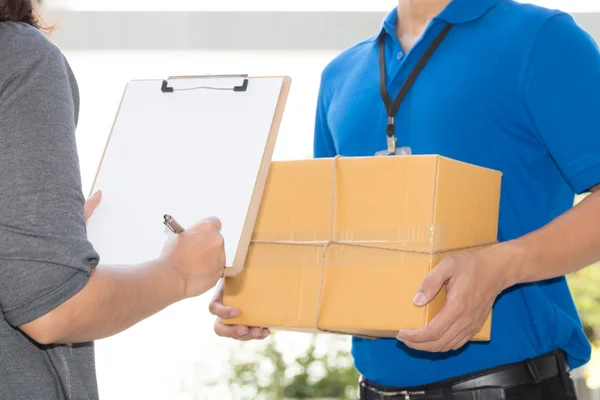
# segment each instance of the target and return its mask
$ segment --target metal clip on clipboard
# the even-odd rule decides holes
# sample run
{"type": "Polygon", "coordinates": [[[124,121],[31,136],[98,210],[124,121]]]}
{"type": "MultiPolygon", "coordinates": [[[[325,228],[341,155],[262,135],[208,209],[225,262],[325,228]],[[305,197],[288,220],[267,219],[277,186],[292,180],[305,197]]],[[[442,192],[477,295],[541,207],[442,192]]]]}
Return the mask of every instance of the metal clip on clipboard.
{"type": "Polygon", "coordinates": [[[236,74],[232,75],[210,75],[188,76],[180,76],[170,77],[166,80],[163,80],[161,87],[161,91],[164,93],[171,93],[175,91],[183,91],[203,89],[212,90],[221,90],[239,92],[243,92],[247,91],[248,86],[249,82],[248,74],[236,74]],[[198,79],[201,78],[211,79],[216,78],[243,78],[242,84],[238,86],[228,87],[203,86],[199,86],[186,88],[175,88],[169,85],[169,80],[182,79],[198,79]]]}

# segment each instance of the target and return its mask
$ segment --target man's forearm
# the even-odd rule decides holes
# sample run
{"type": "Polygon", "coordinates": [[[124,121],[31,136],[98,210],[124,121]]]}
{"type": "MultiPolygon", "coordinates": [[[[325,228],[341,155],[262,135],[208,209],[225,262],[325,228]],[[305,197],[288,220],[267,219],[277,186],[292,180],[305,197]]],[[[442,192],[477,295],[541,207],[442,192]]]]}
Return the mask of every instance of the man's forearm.
{"type": "Polygon", "coordinates": [[[510,253],[517,256],[510,257],[513,261],[509,269],[510,277],[509,281],[511,285],[515,284],[535,282],[570,274],[595,263],[600,260],[600,191],[600,187],[596,187],[593,193],[576,206],[544,227],[519,239],[501,244],[510,253]]]}
{"type": "Polygon", "coordinates": [[[87,342],[111,336],[128,328],[174,303],[184,298],[185,284],[179,273],[174,269],[157,261],[134,267],[99,267],[94,270],[86,286],[76,295],[49,313],[20,328],[27,334],[42,344],[67,344],[87,342]]]}

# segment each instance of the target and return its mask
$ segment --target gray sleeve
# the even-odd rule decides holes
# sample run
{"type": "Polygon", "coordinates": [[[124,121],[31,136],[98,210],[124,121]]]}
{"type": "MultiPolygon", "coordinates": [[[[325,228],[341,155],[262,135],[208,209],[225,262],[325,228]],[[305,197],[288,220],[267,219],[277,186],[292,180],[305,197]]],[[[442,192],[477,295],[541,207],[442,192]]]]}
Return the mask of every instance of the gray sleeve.
{"type": "MultiPolygon", "coordinates": [[[[22,49],[23,58],[19,60],[12,59],[4,80],[0,82],[0,307],[5,319],[15,328],[49,312],[73,296],[86,285],[92,269],[98,264],[99,257],[87,239],[83,209],[85,199],[82,191],[75,137],[77,97],[66,61],[58,49],[49,42],[38,41],[33,48],[22,49]]],[[[0,63],[2,68],[7,68],[5,61],[0,63]]]]}

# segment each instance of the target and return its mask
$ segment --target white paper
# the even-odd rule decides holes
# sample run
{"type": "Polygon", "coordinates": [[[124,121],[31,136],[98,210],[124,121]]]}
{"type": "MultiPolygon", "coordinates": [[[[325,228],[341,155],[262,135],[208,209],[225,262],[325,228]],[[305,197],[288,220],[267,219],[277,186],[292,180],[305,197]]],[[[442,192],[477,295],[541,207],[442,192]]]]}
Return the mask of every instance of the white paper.
{"type": "MultiPolygon", "coordinates": [[[[89,239],[100,255],[102,265],[130,265],[150,260],[159,255],[166,238],[162,217],[169,213],[185,228],[209,216],[221,218],[228,267],[235,257],[282,87],[283,78],[251,79],[246,92],[199,89],[164,93],[160,89],[162,80],[130,82],[127,88],[93,190],[103,190],[103,200],[88,223],[89,239]]],[[[241,84],[242,78],[215,78],[193,79],[169,80],[169,85],[177,89],[201,86],[222,87],[233,87],[241,84]]]]}

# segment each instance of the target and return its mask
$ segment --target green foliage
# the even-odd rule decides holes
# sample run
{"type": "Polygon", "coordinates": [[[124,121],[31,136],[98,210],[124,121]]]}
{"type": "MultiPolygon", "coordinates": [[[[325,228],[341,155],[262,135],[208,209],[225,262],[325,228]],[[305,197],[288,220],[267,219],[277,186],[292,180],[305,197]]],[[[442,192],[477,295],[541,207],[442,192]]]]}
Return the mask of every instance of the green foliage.
{"type": "MultiPolygon", "coordinates": [[[[600,340],[600,264],[596,264],[572,274],[567,277],[572,294],[587,334],[589,339],[593,342],[600,340]]],[[[588,196],[584,195],[576,197],[575,202],[575,206],[588,196]]]]}
{"type": "Polygon", "coordinates": [[[349,396],[356,392],[355,387],[358,381],[358,375],[351,363],[348,353],[341,350],[331,354],[320,357],[316,355],[316,347],[315,336],[305,355],[296,359],[296,363],[301,367],[301,372],[293,377],[285,388],[285,394],[287,398],[302,399],[325,398],[345,399],[349,396]],[[314,365],[320,365],[325,371],[325,375],[317,379],[313,379],[309,372],[314,365]],[[338,365],[337,360],[345,360],[350,361],[349,365],[338,365]]]}
{"type": "Polygon", "coordinates": [[[588,336],[591,341],[595,341],[600,339],[600,263],[577,272],[568,276],[569,285],[588,336]]]}
{"type": "Polygon", "coordinates": [[[342,341],[346,342],[347,338],[331,336],[325,344],[327,351],[324,355],[317,351],[319,335],[313,335],[309,347],[298,357],[290,363],[286,363],[282,353],[276,346],[275,334],[257,355],[259,360],[238,364],[234,356],[232,359],[233,373],[229,380],[229,386],[231,391],[236,393],[235,398],[241,398],[271,400],[298,399],[336,399],[340,400],[355,399],[358,379],[358,374],[353,365],[351,357],[348,351],[344,349],[335,349],[335,345],[342,341]]]}

